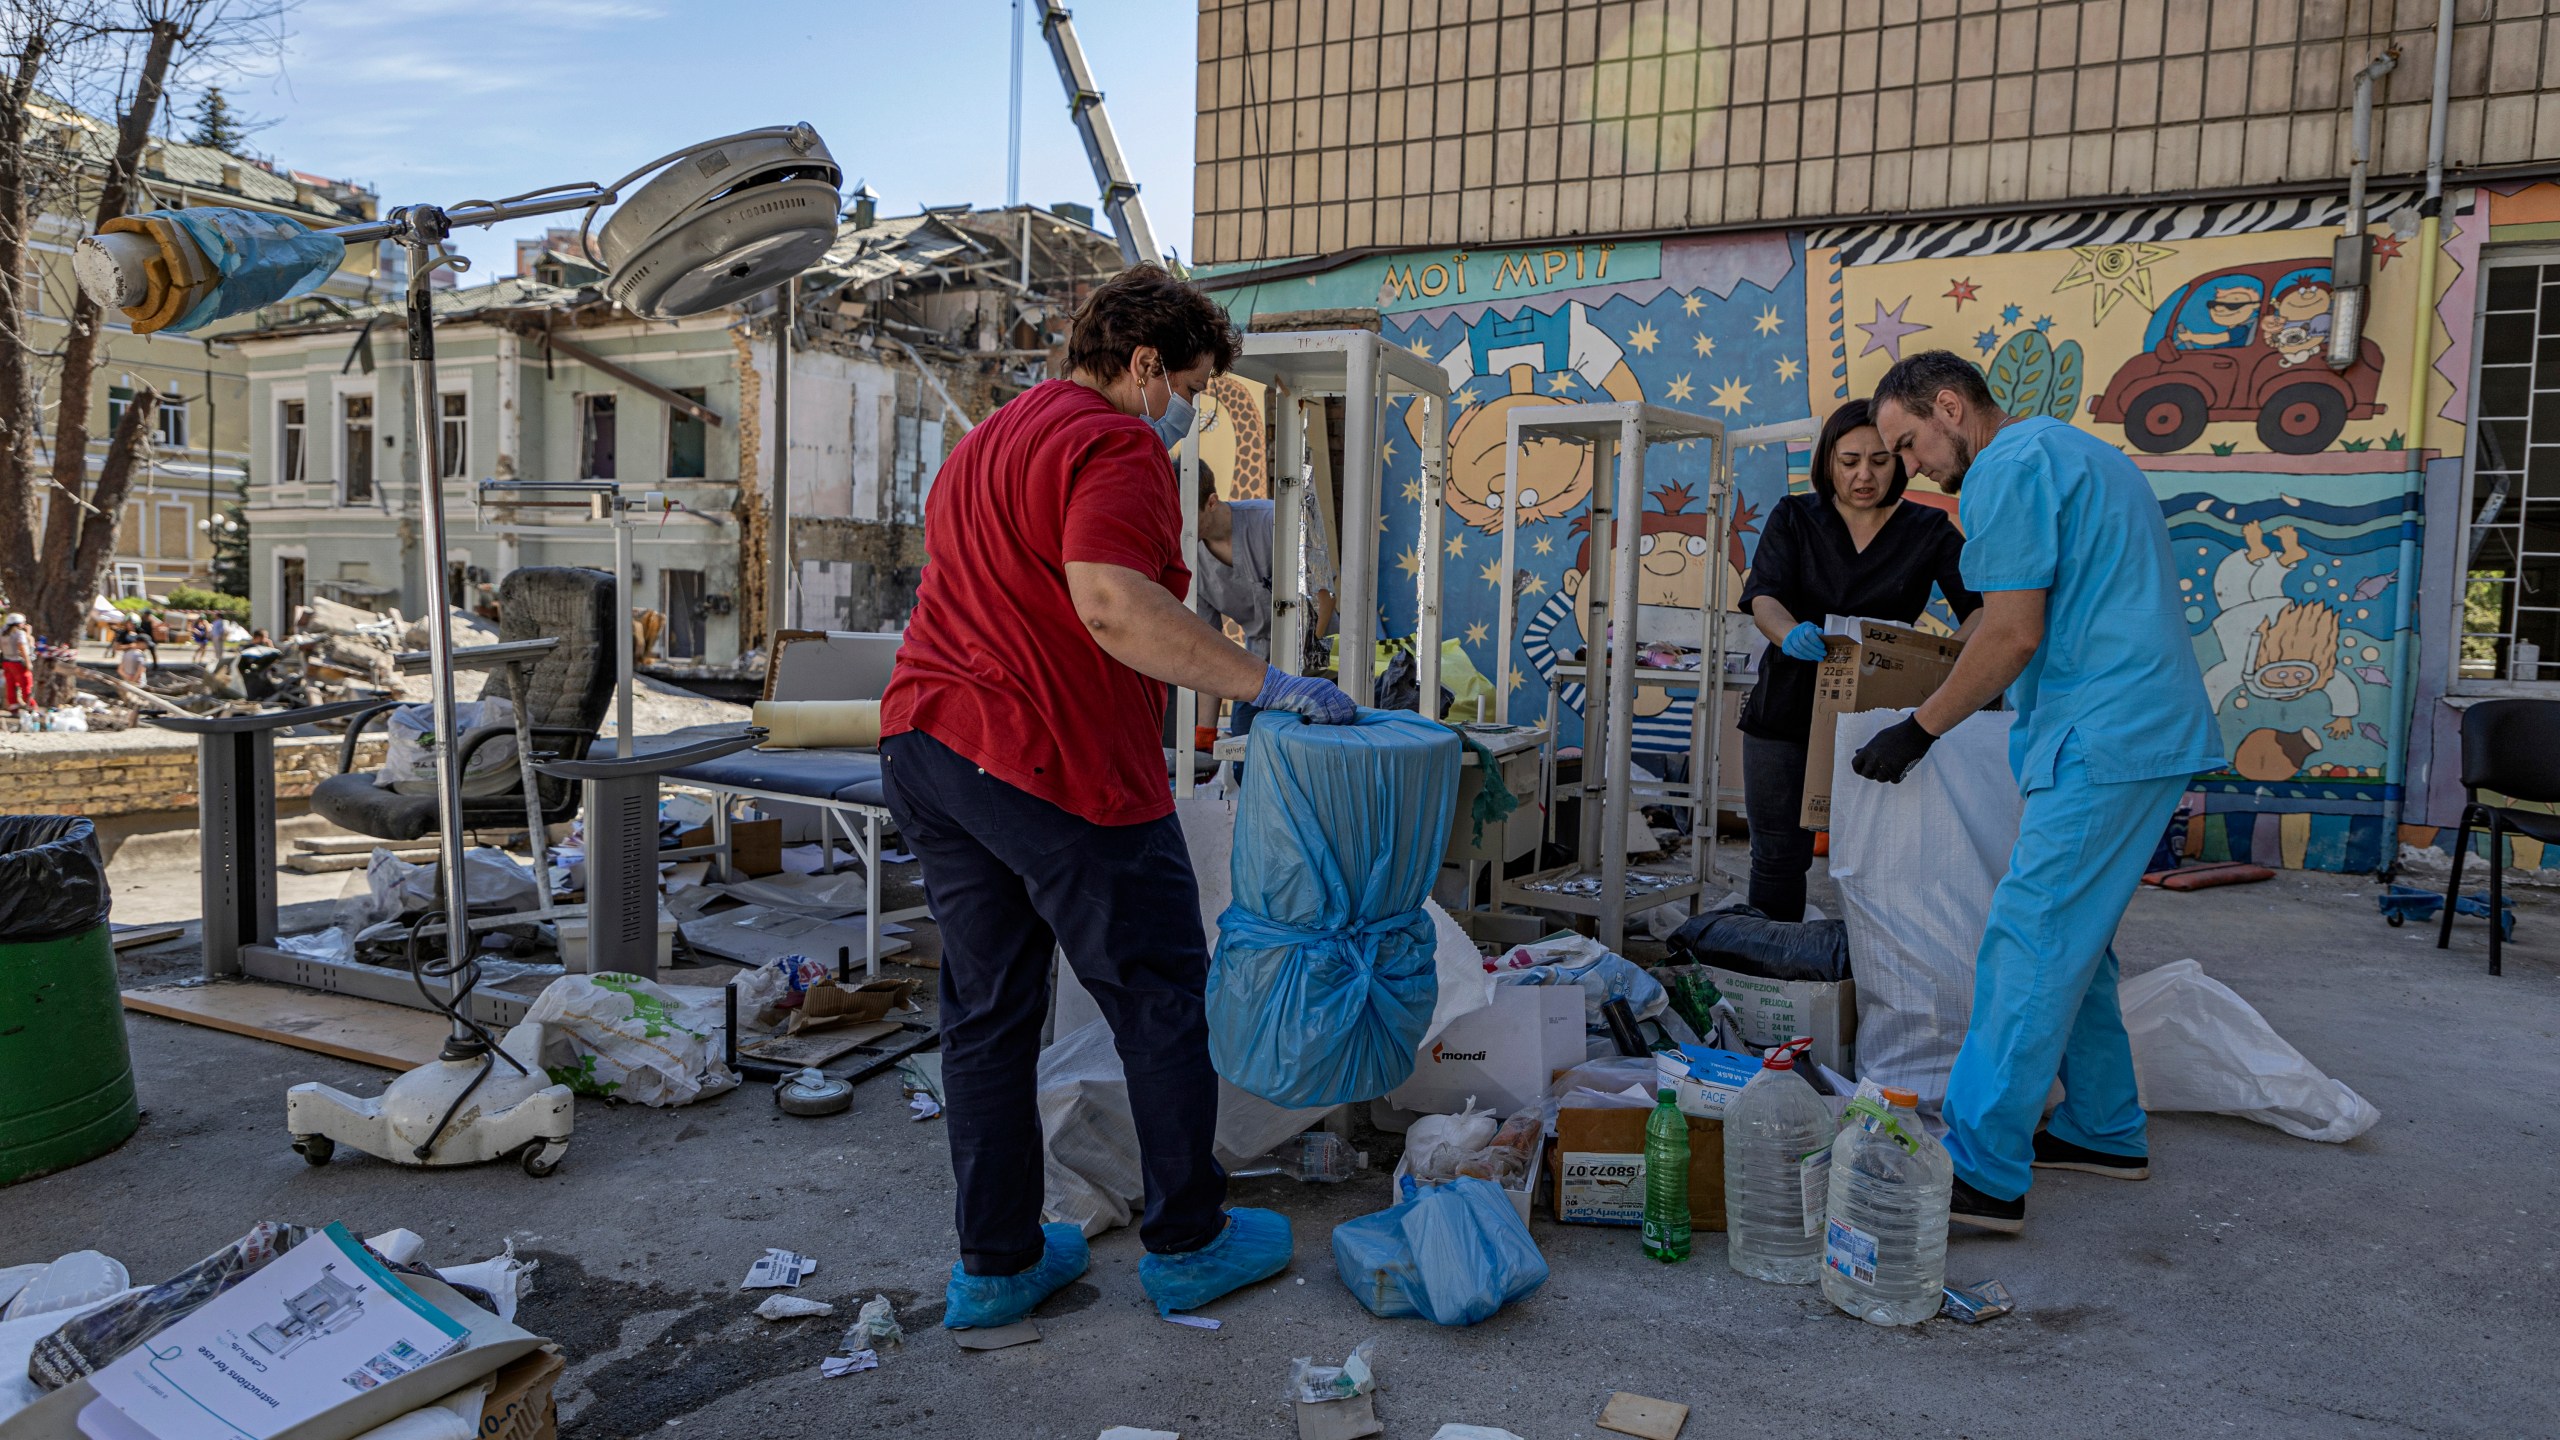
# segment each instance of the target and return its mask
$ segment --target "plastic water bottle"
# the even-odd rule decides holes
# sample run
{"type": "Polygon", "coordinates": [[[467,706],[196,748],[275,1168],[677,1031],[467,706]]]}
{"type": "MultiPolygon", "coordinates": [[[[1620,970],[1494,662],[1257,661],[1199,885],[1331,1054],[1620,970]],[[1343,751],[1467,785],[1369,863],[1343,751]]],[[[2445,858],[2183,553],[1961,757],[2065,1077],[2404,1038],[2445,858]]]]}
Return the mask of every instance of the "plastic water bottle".
{"type": "Polygon", "coordinates": [[[1913,1325],[1934,1316],[1942,1307],[1952,1174],[1951,1157],[1921,1124],[1913,1092],[1886,1088],[1882,1104],[1864,1097],[1850,1103],[1847,1125],[1834,1142],[1821,1285],[1826,1298],[1847,1313],[1878,1325],[1913,1325]]]}
{"type": "Polygon", "coordinates": [[[1752,1278],[1782,1284],[1814,1284],[1821,1272],[1833,1126],[1830,1109],[1793,1066],[1811,1038],[1799,1038],[1770,1051],[1761,1070],[1728,1105],[1724,1122],[1725,1170],[1729,1262],[1734,1270],[1752,1278]]]}
{"type": "Polygon", "coordinates": [[[1645,1152],[1646,1195],[1642,1233],[1643,1251],[1648,1257],[1668,1263],[1683,1261],[1690,1255],[1692,1227],[1688,1180],[1691,1155],[1686,1116],[1678,1107],[1673,1089],[1658,1090],[1658,1104],[1647,1120],[1645,1152]]]}
{"type": "Polygon", "coordinates": [[[1283,1174],[1306,1183],[1339,1183],[1353,1179],[1366,1164],[1366,1154],[1355,1150],[1339,1136],[1323,1130],[1311,1130],[1282,1143],[1273,1153],[1283,1174]]]}

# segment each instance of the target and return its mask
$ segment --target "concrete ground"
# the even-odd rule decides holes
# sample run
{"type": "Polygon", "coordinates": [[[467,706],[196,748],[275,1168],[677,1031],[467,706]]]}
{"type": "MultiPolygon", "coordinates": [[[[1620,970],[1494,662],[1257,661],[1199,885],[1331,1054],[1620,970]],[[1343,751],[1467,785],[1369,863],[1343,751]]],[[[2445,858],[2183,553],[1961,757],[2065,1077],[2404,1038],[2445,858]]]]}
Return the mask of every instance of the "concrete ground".
{"type": "MultiPolygon", "coordinates": [[[[134,1141],[95,1162],[14,1188],[0,1207],[0,1265],[94,1245],[156,1279],[266,1218],[418,1230],[440,1264],[482,1258],[509,1241],[543,1263],[519,1320],[567,1347],[563,1435],[1038,1437],[1084,1440],[1117,1423],[1210,1437],[1293,1435],[1280,1394],[1293,1355],[1333,1360],[1374,1336],[1387,1436],[1426,1438],[1445,1420],[1499,1426],[1532,1440],[1588,1437],[1610,1391],[1630,1390],[1695,1406],[1686,1434],[2057,1436],[2162,1434],[2364,1436],[2560,1434],[2547,1357],[2556,1338],[2552,1093],[2560,1087],[2560,901],[2530,891],[2503,978],[2485,974],[2483,927],[2463,925],[2450,955],[2377,919],[2370,878],[2290,874],[2260,886],[2136,899],[2119,944],[2130,971],[2191,955],[2252,1001],[2287,1039],[2381,1108],[2382,1123],[2348,1146],[2313,1145],[2237,1118],[2165,1114],[2152,1125],[2155,1178],[2138,1186],[2071,1174],[2039,1179],[2025,1236],[1954,1240],[1951,1281],[2003,1280],[2020,1309],[1982,1327],[1873,1328],[1833,1312],[1814,1289],[1771,1288],[1733,1275],[1713,1234],[1676,1268],[1643,1260],[1633,1232],[1533,1223],[1554,1274],[1542,1292],[1468,1331],[1368,1317],[1334,1278],[1331,1226],[1387,1203],[1381,1177],[1330,1188],[1238,1181],[1233,1199],[1281,1208],[1298,1226],[1294,1268],[1215,1307],[1216,1333],[1163,1324],[1140,1297],[1133,1232],[1098,1239],[1092,1272],[1040,1312],[1043,1343],[990,1354],[961,1353],[936,1323],[953,1243],[940,1122],[911,1123],[891,1079],[867,1081],[849,1114],[815,1121],[781,1117],[754,1088],[673,1112],[582,1103],[570,1157],[545,1181],[504,1166],[424,1175],[348,1154],[315,1171],[286,1147],[281,1092],[307,1078],[371,1093],[383,1072],[148,1017],[128,1025],[147,1118],[134,1141]],[[765,1324],[737,1282],[767,1245],[798,1248],[823,1262],[801,1294],[838,1303],[837,1318],[765,1324]],[[817,1370],[859,1300],[890,1295],[912,1337],[876,1371],[828,1381],[817,1370]]],[[[127,959],[130,980],[192,966],[184,941],[127,959]]],[[[1373,1165],[1392,1166],[1393,1139],[1371,1136],[1373,1165]]]]}

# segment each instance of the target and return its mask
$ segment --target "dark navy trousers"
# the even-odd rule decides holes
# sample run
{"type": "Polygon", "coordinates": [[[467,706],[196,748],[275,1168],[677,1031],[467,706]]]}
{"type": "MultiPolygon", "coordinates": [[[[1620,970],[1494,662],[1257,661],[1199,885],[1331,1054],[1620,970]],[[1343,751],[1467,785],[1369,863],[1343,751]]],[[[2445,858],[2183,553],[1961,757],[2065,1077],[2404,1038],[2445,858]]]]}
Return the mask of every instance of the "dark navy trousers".
{"type": "Polygon", "coordinates": [[[974,1275],[1018,1274],[1040,1261],[1044,1158],[1035,1076],[1055,950],[1060,947],[1109,1024],[1125,1071],[1145,1181],[1141,1241],[1156,1254],[1194,1250],[1215,1240],[1224,1223],[1225,1175],[1212,1156],[1219,1093],[1209,1054],[1204,995],[1208,958],[1187,847],[1175,816],[1132,826],[1100,826],[994,778],[926,733],[909,731],[882,741],[885,798],[906,844],[917,856],[942,944],[939,994],[946,1126],[957,1187],[957,1223],[963,1268],[974,1275]]]}

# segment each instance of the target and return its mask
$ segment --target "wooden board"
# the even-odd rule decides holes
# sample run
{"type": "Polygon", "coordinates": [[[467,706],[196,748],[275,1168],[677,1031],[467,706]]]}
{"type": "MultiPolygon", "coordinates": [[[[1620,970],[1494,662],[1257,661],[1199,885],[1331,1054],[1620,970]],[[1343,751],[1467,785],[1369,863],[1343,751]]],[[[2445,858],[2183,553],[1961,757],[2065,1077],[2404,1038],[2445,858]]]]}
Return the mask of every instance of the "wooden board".
{"type": "Polygon", "coordinates": [[[251,981],[234,981],[192,986],[160,986],[127,991],[122,996],[124,1008],[404,1073],[439,1057],[450,1023],[435,1013],[354,997],[251,981]]]}
{"type": "Polygon", "coordinates": [[[1600,1428],[1639,1437],[1643,1440],[1675,1440],[1685,1423],[1690,1407],[1684,1404],[1639,1396],[1626,1392],[1616,1392],[1611,1397],[1597,1423],[1600,1428]]]}
{"type": "Polygon", "coordinates": [[[816,1030],[794,1035],[773,1036],[739,1044],[740,1056],[779,1065],[823,1066],[860,1047],[900,1033],[903,1027],[894,1021],[878,1021],[865,1024],[816,1030]]]}

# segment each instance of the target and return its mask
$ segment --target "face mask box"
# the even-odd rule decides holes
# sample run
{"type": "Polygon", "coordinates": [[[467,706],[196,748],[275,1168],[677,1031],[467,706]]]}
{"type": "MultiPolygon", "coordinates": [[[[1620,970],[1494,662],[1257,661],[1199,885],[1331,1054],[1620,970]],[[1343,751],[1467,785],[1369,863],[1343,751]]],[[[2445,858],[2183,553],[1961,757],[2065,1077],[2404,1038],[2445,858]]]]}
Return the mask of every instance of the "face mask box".
{"type": "Polygon", "coordinates": [[[1656,1056],[1660,1087],[1673,1090],[1682,1113],[1694,1117],[1721,1120],[1731,1102],[1762,1068],[1761,1061],[1751,1056],[1699,1045],[1682,1045],[1677,1053],[1660,1051],[1656,1056]]]}
{"type": "Polygon", "coordinates": [[[1963,647],[1955,638],[1931,635],[1909,626],[1864,619],[1847,622],[1851,635],[1833,634],[1826,639],[1826,655],[1818,670],[1810,730],[1800,825],[1813,830],[1829,829],[1837,720],[1842,715],[1880,709],[1908,709],[1926,700],[1950,674],[1963,647]]]}

